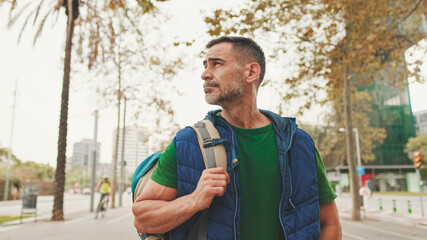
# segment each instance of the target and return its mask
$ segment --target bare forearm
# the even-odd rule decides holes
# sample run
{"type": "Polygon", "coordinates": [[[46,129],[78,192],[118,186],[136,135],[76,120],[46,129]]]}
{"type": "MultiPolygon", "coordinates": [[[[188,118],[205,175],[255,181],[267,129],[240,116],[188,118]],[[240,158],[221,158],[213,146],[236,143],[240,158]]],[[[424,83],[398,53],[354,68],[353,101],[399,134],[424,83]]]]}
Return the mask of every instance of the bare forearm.
{"type": "Polygon", "coordinates": [[[338,211],[334,200],[331,202],[326,204],[320,205],[320,218],[319,218],[321,226],[321,235],[320,239],[323,240],[338,240],[342,239],[342,232],[341,225],[339,219],[338,211]]]}
{"type": "Polygon", "coordinates": [[[340,225],[333,225],[329,226],[326,226],[321,228],[321,235],[320,239],[323,240],[341,240],[342,238],[342,234],[340,225]]]}
{"type": "Polygon", "coordinates": [[[190,195],[187,195],[172,201],[152,200],[144,200],[139,202],[135,202],[133,206],[133,212],[135,217],[134,224],[138,231],[142,233],[163,233],[175,228],[187,220],[199,211],[192,200],[190,195]]]}
{"type": "Polygon", "coordinates": [[[229,177],[226,171],[222,168],[212,168],[204,170],[195,190],[190,194],[178,198],[178,190],[166,187],[159,184],[150,179],[147,183],[144,190],[137,198],[133,206],[133,213],[135,217],[134,224],[137,230],[142,233],[163,233],[175,228],[183,223],[199,211],[208,208],[212,202],[213,198],[216,196],[220,197],[225,193],[226,186],[229,182],[229,177]]]}

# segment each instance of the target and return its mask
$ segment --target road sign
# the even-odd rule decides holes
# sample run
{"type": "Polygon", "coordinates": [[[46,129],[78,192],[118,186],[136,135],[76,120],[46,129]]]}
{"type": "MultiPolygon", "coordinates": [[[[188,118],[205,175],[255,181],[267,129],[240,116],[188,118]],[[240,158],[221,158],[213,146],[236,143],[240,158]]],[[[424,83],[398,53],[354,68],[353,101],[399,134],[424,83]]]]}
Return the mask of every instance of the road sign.
{"type": "Polygon", "coordinates": [[[368,198],[371,196],[371,190],[367,187],[361,187],[359,190],[360,197],[361,196],[368,198]]]}
{"type": "Polygon", "coordinates": [[[357,166],[356,169],[357,174],[360,175],[364,175],[365,173],[365,167],[363,166],[357,166]]]}

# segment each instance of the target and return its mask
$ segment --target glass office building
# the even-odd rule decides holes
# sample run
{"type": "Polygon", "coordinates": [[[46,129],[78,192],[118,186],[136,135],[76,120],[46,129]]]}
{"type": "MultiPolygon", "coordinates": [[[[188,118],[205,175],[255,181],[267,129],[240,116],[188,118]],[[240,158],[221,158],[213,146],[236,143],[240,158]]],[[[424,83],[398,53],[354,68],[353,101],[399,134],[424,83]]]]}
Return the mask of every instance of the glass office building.
{"type": "Polygon", "coordinates": [[[412,164],[412,162],[404,151],[405,145],[410,137],[415,137],[415,131],[408,90],[401,91],[395,87],[386,85],[380,82],[374,82],[373,84],[357,87],[359,91],[367,90],[370,94],[372,98],[372,111],[369,115],[371,123],[371,126],[384,128],[386,130],[387,136],[383,143],[379,145],[373,150],[376,157],[375,161],[369,164],[376,165],[399,165],[412,164]]]}

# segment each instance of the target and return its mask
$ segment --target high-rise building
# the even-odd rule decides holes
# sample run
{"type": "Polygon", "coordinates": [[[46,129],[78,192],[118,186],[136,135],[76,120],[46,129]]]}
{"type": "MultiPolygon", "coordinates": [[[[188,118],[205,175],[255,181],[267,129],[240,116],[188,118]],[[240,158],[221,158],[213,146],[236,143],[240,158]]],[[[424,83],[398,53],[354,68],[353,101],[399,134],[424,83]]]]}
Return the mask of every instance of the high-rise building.
{"type": "Polygon", "coordinates": [[[427,108],[426,110],[418,111],[413,113],[415,122],[416,133],[417,135],[425,133],[427,133],[427,108]]]}
{"type": "MultiPolygon", "coordinates": [[[[145,140],[147,137],[147,132],[146,128],[134,126],[125,127],[124,157],[126,164],[124,168],[124,172],[125,176],[129,176],[134,172],[136,168],[148,155],[148,148],[145,140]]],[[[120,169],[122,157],[123,147],[123,141],[122,143],[123,135],[123,128],[120,128],[119,134],[118,155],[117,172],[117,176],[120,176],[120,169]]],[[[112,163],[114,163],[114,152],[116,141],[116,129],[113,132],[113,158],[112,163]]]]}
{"type": "MultiPolygon", "coordinates": [[[[92,139],[82,139],[81,141],[74,143],[73,148],[73,154],[71,158],[71,166],[80,165],[86,167],[91,167],[92,165],[94,154],[94,143],[92,139]]],[[[97,166],[99,164],[100,154],[100,144],[98,141],[97,146],[97,151],[96,162],[97,166]]]]}
{"type": "Polygon", "coordinates": [[[415,136],[415,132],[408,90],[402,91],[397,88],[378,81],[376,81],[369,85],[358,86],[359,91],[367,90],[370,94],[372,98],[371,104],[372,108],[372,112],[368,114],[372,126],[386,129],[387,136],[383,143],[377,146],[373,151],[376,157],[375,161],[370,164],[376,165],[398,165],[411,164],[411,162],[404,150],[404,148],[409,138],[415,136]]]}

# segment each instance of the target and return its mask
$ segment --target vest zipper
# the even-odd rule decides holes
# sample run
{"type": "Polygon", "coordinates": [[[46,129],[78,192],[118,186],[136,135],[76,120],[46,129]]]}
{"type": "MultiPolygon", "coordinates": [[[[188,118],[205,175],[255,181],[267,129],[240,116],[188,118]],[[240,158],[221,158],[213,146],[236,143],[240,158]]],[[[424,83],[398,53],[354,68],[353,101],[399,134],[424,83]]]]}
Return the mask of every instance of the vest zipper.
{"type": "Polygon", "coordinates": [[[279,207],[279,216],[280,224],[281,224],[285,239],[286,240],[287,238],[287,237],[284,225],[281,214],[282,204],[282,203],[284,199],[285,185],[285,178],[286,172],[285,170],[283,177],[283,182],[282,180],[283,188],[282,195],[279,207]]]}
{"type": "Polygon", "coordinates": [[[234,226],[234,239],[237,240],[237,230],[236,221],[238,206],[238,197],[236,181],[236,171],[237,170],[233,169],[234,175],[234,181],[235,197],[236,201],[235,204],[235,210],[233,222],[234,226]]]}
{"type": "MultiPolygon", "coordinates": [[[[284,200],[286,180],[286,172],[287,167],[286,166],[282,166],[285,168],[283,172],[283,177],[282,182],[283,186],[282,195],[279,207],[279,218],[282,229],[284,234],[285,240],[287,240],[287,237],[284,225],[281,214],[282,204],[284,200]]],[[[284,142],[286,142],[284,138],[280,135],[280,133],[277,129],[275,125],[276,124],[273,124],[273,128],[275,132],[276,136],[284,142]]],[[[280,144],[276,142],[276,146],[280,144]]],[[[291,202],[292,206],[294,205],[291,202]]],[[[276,150],[279,151],[279,149],[276,150]]],[[[278,149],[278,146],[277,147],[278,149]]]]}
{"type": "Polygon", "coordinates": [[[290,177],[290,195],[288,200],[292,207],[295,208],[294,204],[292,202],[293,189],[292,186],[292,177],[290,168],[288,166],[287,170],[289,171],[290,177]]]}
{"type": "Polygon", "coordinates": [[[235,146],[235,137],[234,132],[232,128],[224,118],[220,117],[219,116],[220,121],[228,128],[231,134],[231,145],[232,165],[233,177],[234,181],[235,199],[235,209],[233,222],[234,232],[234,239],[237,240],[237,229],[236,222],[238,207],[238,195],[236,179],[236,173],[237,175],[235,168],[239,165],[238,161],[234,162],[234,160],[238,158],[237,157],[235,146]]]}

